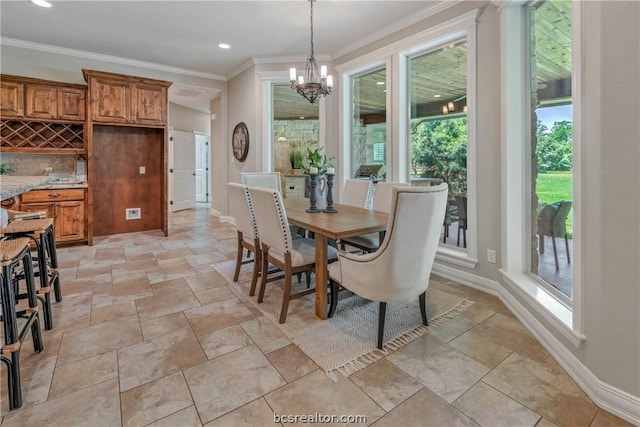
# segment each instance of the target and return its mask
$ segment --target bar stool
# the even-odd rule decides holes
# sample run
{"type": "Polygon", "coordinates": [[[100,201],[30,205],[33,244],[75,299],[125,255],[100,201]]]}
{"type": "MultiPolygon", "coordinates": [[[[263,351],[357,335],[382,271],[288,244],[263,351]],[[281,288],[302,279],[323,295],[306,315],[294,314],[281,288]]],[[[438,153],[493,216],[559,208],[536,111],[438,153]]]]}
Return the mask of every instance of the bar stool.
{"type": "Polygon", "coordinates": [[[35,352],[41,352],[43,348],[43,342],[40,327],[35,281],[31,254],[30,239],[26,238],[0,240],[0,264],[2,271],[0,289],[0,296],[2,308],[2,320],[4,328],[4,343],[0,352],[0,360],[7,365],[7,379],[9,403],[9,409],[15,409],[22,406],[22,400],[20,370],[20,347],[30,328],[35,352]],[[28,308],[16,311],[16,307],[19,282],[14,270],[22,263],[23,271],[22,275],[25,279],[28,308]],[[17,318],[23,318],[27,320],[20,330],[18,326],[17,318]]]}
{"type": "Polygon", "coordinates": [[[60,302],[62,299],[59,276],[57,269],[58,265],[54,236],[53,223],[53,218],[46,218],[44,219],[18,220],[10,222],[7,227],[3,228],[0,232],[10,238],[28,237],[34,242],[37,250],[37,259],[38,271],[34,273],[35,277],[40,277],[40,288],[38,292],[38,298],[43,302],[43,310],[45,329],[50,331],[53,327],[53,320],[52,316],[50,291],[52,285],[54,290],[56,301],[60,302]]]}

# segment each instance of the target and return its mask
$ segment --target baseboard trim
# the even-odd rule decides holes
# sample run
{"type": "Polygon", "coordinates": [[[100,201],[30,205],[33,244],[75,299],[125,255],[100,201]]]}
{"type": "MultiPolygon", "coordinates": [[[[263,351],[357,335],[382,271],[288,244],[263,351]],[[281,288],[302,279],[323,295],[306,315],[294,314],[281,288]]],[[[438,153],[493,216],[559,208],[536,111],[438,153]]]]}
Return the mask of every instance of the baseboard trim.
{"type": "Polygon", "coordinates": [[[498,297],[514,314],[566,371],[569,376],[576,382],[597,406],[635,425],[640,425],[640,397],[630,394],[602,381],[579,360],[552,334],[537,319],[531,312],[502,285],[497,281],[482,277],[436,262],[433,267],[433,273],[473,288],[498,297]]]}

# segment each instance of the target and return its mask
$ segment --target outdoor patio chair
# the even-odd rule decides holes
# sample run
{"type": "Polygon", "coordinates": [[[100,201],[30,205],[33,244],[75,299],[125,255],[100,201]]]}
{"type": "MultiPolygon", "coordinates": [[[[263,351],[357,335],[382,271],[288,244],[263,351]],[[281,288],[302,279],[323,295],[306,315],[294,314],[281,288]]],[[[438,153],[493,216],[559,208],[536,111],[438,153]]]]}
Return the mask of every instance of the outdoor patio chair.
{"type": "Polygon", "coordinates": [[[538,214],[538,227],[539,249],[540,254],[544,254],[544,236],[550,236],[552,240],[556,270],[559,270],[557,250],[555,238],[564,236],[567,258],[567,262],[570,263],[570,255],[566,225],[567,218],[572,206],[572,201],[560,201],[543,207],[538,214]]]}

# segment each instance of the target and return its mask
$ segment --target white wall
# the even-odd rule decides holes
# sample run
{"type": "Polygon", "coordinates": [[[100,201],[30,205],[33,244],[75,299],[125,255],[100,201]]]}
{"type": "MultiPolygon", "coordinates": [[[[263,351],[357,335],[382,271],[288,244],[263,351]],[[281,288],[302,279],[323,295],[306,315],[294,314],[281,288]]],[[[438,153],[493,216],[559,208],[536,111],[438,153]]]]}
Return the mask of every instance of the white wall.
{"type": "Polygon", "coordinates": [[[197,132],[210,135],[211,131],[211,120],[209,114],[173,103],[169,103],[168,110],[168,117],[169,127],[174,128],[172,129],[188,132],[197,132]]]}

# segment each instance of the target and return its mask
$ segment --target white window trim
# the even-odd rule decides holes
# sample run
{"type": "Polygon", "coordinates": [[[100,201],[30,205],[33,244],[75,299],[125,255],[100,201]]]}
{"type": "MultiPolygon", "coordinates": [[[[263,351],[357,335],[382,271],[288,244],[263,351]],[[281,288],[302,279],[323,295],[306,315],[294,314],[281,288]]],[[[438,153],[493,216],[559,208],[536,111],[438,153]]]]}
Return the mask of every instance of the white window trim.
{"type": "Polygon", "coordinates": [[[512,292],[524,300],[557,331],[576,347],[580,347],[586,338],[583,334],[582,308],[582,268],[581,211],[581,195],[580,178],[581,162],[580,135],[580,37],[580,9],[579,2],[572,2],[573,62],[574,66],[573,81],[573,143],[574,151],[573,174],[573,202],[578,208],[574,210],[574,227],[578,232],[574,234],[573,279],[573,305],[567,306],[543,287],[529,274],[530,256],[529,235],[531,211],[529,178],[530,174],[529,139],[530,105],[528,59],[523,53],[524,48],[529,42],[526,32],[524,5],[520,2],[513,2],[500,8],[502,68],[501,72],[502,92],[502,183],[502,269],[503,284],[512,292]]]}
{"type": "Polygon", "coordinates": [[[387,98],[387,134],[391,145],[388,154],[388,175],[391,180],[406,182],[409,178],[409,121],[407,120],[409,109],[408,80],[399,76],[407,76],[408,56],[427,51],[444,45],[449,41],[465,38],[468,46],[467,61],[467,160],[468,216],[467,245],[466,252],[440,244],[438,249],[435,260],[474,270],[478,263],[477,252],[477,229],[476,118],[476,81],[477,69],[476,52],[477,48],[476,37],[477,19],[482,10],[474,9],[445,22],[388,45],[348,62],[339,65],[334,69],[342,76],[339,80],[342,97],[340,107],[340,127],[342,131],[339,143],[344,162],[341,166],[341,186],[350,174],[351,166],[351,134],[352,120],[351,91],[352,77],[385,65],[387,70],[387,98]]]}

